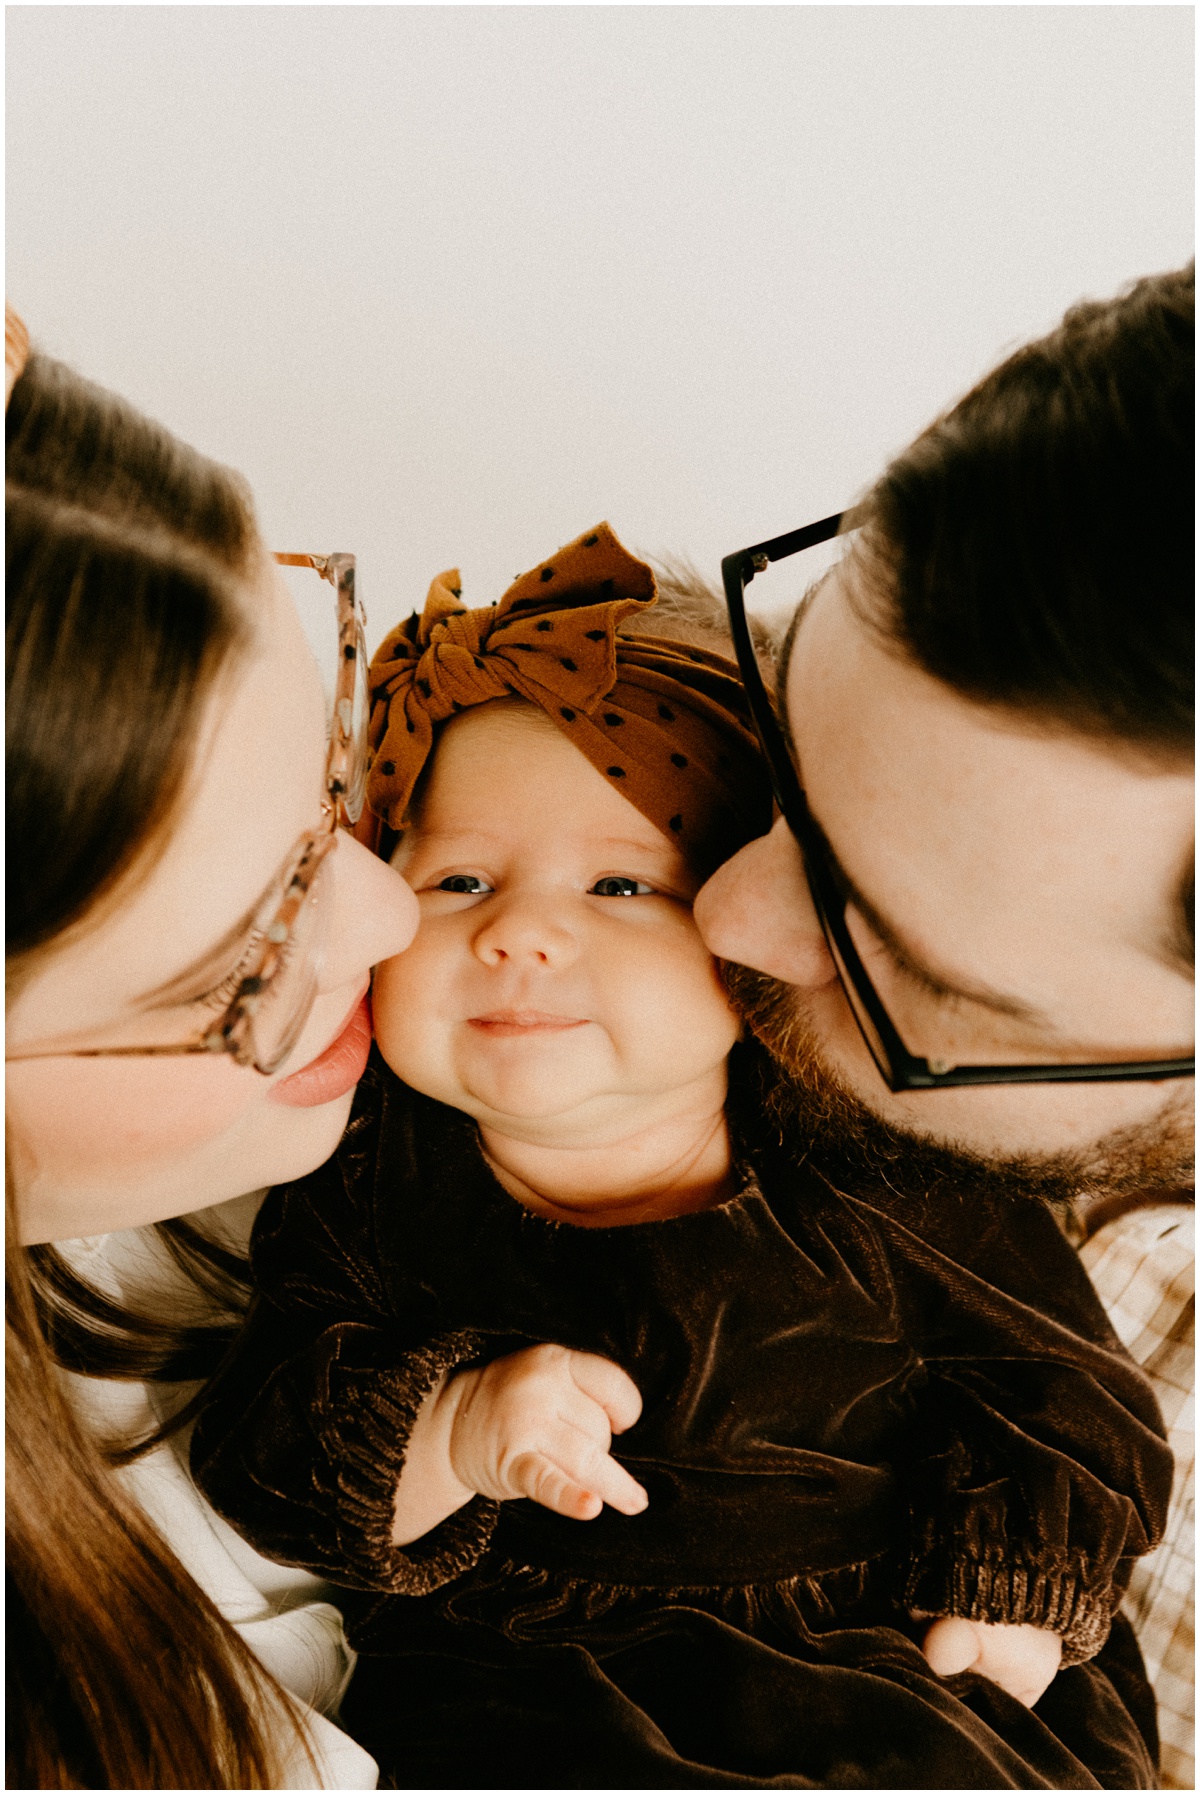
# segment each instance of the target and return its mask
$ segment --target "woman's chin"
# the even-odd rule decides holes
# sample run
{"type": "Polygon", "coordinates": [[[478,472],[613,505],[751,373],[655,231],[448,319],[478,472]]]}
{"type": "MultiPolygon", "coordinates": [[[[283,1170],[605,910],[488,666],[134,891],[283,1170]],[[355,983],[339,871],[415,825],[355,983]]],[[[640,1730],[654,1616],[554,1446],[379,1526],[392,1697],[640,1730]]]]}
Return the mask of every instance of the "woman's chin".
{"type": "Polygon", "coordinates": [[[186,1207],[196,1208],[255,1189],[268,1188],[302,1178],[322,1166],[336,1151],[349,1119],[355,1093],[354,1087],[321,1104],[292,1108],[264,1100],[246,1120],[246,1126],[227,1142],[227,1150],[217,1155],[206,1179],[210,1194],[200,1195],[186,1207]]]}

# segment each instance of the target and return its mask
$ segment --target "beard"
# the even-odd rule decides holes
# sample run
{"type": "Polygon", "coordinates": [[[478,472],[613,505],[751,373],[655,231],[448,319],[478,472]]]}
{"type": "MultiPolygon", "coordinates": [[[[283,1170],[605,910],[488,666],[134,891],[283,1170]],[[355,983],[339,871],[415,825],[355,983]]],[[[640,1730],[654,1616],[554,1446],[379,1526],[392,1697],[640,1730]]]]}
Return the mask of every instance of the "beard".
{"type": "Polygon", "coordinates": [[[1103,1201],[1105,1207],[1150,1191],[1175,1192],[1195,1176],[1190,1096],[1177,1090],[1149,1121],[1110,1132],[1081,1149],[1043,1154],[984,1155],[903,1128],[882,1118],[857,1097],[823,1059],[795,988],[743,965],[721,962],[722,976],[735,1006],[771,1059],[762,1085],[768,1111],[781,1130],[824,1178],[865,1195],[881,1182],[901,1197],[971,1196],[996,1202],[1025,1198],[1049,1204],[1071,1233],[1078,1233],[1082,1214],[1103,1201]]]}

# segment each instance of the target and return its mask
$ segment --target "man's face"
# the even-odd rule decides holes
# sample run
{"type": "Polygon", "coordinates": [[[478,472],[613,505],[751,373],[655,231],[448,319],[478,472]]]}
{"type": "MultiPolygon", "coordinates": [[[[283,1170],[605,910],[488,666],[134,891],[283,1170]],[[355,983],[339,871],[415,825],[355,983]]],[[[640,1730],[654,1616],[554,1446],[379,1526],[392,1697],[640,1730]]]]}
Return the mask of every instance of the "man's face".
{"type": "MultiPolygon", "coordinates": [[[[1194,984],[1183,957],[1179,891],[1191,854],[1194,783],[1191,769],[1140,758],[1081,735],[1042,728],[1012,712],[970,703],[905,659],[861,620],[847,598],[852,561],[829,575],[807,605],[786,668],[787,713],[802,783],[851,893],[846,920],[876,987],[911,1050],[957,1063],[1161,1058],[1191,1052],[1194,984]]],[[[810,1054],[818,1070],[890,1126],[990,1158],[1063,1154],[1088,1158],[1097,1141],[1122,1134],[1130,1141],[1168,1135],[1176,1156],[1192,1096],[1186,1081],[1003,1085],[891,1094],[868,1055],[835,972],[810,899],[797,845],[782,820],[718,871],[696,899],[696,918],[711,952],[790,985],[797,1065],[810,1054]]]]}

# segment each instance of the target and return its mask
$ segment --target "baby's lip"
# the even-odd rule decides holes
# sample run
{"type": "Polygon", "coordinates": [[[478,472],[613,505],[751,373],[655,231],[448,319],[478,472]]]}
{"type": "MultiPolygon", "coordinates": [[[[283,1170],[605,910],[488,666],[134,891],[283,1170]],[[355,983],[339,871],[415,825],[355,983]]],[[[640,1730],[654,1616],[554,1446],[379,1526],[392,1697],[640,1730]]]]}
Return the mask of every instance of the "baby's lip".
{"type": "Polygon", "coordinates": [[[586,1024],[586,1019],[530,1009],[504,1009],[469,1018],[468,1025],[494,1034],[511,1033],[552,1032],[577,1028],[586,1024]]]}

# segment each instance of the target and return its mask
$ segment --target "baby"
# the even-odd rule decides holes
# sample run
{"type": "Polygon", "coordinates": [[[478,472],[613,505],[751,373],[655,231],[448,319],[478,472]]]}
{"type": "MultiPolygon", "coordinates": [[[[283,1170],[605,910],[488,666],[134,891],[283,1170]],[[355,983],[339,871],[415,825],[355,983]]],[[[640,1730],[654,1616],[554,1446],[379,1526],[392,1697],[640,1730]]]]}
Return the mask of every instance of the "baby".
{"type": "Polygon", "coordinates": [[[771,804],[734,667],[679,623],[673,640],[644,633],[654,578],[602,525],[517,582],[494,609],[466,611],[453,574],[434,584],[424,616],[396,629],[372,664],[372,808],[422,908],[414,947],[377,971],[373,1003],[378,1046],[337,1159],[265,1204],[253,1247],[261,1298],[193,1446],[193,1466],[212,1501],[260,1549],[363,1592],[351,1637],[363,1656],[343,1717],[399,1786],[1095,1786],[1116,1704],[1100,1668],[1081,1668],[1101,1648],[1132,1557],[1151,1545],[1169,1481],[1151,1396],[1121,1353],[1051,1216],[1030,1204],[1003,1218],[940,1216],[832,1190],[772,1121],[766,1066],[747,1044],[690,914],[695,891],[719,861],[769,824],[771,804]]]}

